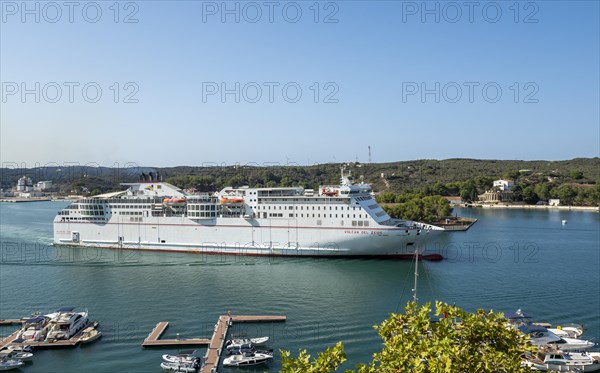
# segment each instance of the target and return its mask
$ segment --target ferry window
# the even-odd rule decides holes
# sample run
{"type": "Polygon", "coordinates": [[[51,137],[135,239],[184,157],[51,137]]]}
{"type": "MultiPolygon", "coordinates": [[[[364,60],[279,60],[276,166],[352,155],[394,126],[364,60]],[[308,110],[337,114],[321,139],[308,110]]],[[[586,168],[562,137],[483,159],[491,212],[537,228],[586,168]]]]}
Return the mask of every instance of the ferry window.
{"type": "Polygon", "coordinates": [[[344,221],[342,219],[341,224],[342,227],[344,225],[344,221]]]}
{"type": "Polygon", "coordinates": [[[361,226],[363,226],[363,221],[360,221],[359,219],[358,224],[359,228],[361,226]]]}
{"type": "Polygon", "coordinates": [[[290,212],[289,217],[293,217],[294,215],[295,214],[291,213],[290,212]]]}
{"type": "Polygon", "coordinates": [[[356,214],[353,214],[353,218],[356,218],[356,214]]]}
{"type": "Polygon", "coordinates": [[[332,218],[332,214],[328,214],[330,215],[330,218],[332,218]]]}
{"type": "Polygon", "coordinates": [[[319,219],[321,216],[319,213],[318,215],[319,219]]]}
{"type": "Polygon", "coordinates": [[[315,216],[314,212],[312,215],[313,219],[315,216]]]}
{"type": "Polygon", "coordinates": [[[352,222],[352,226],[356,226],[357,225],[357,221],[353,220],[352,222]]]}
{"type": "Polygon", "coordinates": [[[336,213],[335,215],[336,219],[338,216],[336,213]]]}
{"type": "Polygon", "coordinates": [[[365,221],[364,224],[365,227],[368,227],[369,225],[369,221],[365,221]]]}
{"type": "Polygon", "coordinates": [[[322,221],[321,220],[317,220],[317,222],[316,222],[318,226],[321,226],[322,225],[322,221]]]}

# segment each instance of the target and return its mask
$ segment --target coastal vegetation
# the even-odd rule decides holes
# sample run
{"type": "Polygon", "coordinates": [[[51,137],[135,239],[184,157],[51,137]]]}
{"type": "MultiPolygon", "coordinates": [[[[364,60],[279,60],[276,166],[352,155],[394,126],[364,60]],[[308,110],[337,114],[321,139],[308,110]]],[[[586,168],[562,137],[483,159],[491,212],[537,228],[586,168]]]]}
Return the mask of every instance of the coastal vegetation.
{"type": "MultiPolygon", "coordinates": [[[[355,371],[347,370],[345,372],[371,373],[378,372],[514,372],[528,372],[529,368],[521,367],[521,359],[528,352],[536,352],[536,347],[529,343],[527,338],[515,329],[507,327],[503,314],[479,310],[472,314],[457,307],[436,301],[434,314],[429,303],[419,307],[415,302],[408,302],[403,314],[391,314],[389,318],[375,327],[383,342],[382,350],[374,354],[371,362],[358,364],[355,371]]],[[[317,358],[311,360],[306,350],[301,350],[297,358],[292,357],[290,351],[281,351],[282,373],[326,373],[336,371],[347,358],[342,343],[339,343],[318,354],[317,358]]]]}
{"type": "MultiPolygon", "coordinates": [[[[553,161],[480,160],[468,159],[424,160],[366,164],[354,163],[347,165],[347,170],[352,172],[355,182],[370,183],[376,193],[390,192],[402,196],[405,206],[391,213],[400,216],[410,216],[415,203],[410,201],[413,197],[458,196],[465,202],[476,202],[479,195],[490,189],[494,180],[503,178],[513,180],[515,184],[513,191],[514,202],[528,204],[544,203],[557,197],[563,205],[600,205],[600,158],[577,158],[571,160],[553,161]]],[[[237,186],[248,185],[253,187],[300,186],[315,189],[322,185],[338,183],[342,164],[334,163],[307,166],[247,163],[232,165],[206,164],[198,167],[186,166],[161,168],[131,167],[65,166],[52,165],[34,168],[4,167],[0,169],[0,182],[4,191],[14,186],[18,178],[24,175],[31,177],[35,182],[42,180],[53,180],[56,193],[92,195],[121,189],[120,183],[137,181],[142,173],[154,172],[159,174],[161,179],[184,189],[195,189],[199,191],[216,191],[225,186],[237,186]]],[[[436,214],[422,212],[426,215],[436,214]]]]}
{"type": "Polygon", "coordinates": [[[452,208],[448,200],[439,195],[427,196],[422,193],[416,193],[408,192],[397,194],[390,192],[384,192],[376,196],[376,199],[391,217],[431,223],[436,221],[443,217],[449,216],[452,212],[452,208]]]}

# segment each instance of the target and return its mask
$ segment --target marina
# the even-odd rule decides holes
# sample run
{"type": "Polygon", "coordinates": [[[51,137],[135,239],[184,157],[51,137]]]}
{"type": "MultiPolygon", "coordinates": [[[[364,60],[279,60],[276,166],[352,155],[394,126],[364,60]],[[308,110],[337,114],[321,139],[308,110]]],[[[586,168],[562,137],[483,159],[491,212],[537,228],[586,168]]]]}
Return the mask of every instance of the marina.
{"type": "Polygon", "coordinates": [[[159,339],[170,323],[166,322],[159,322],[144,341],[142,347],[160,347],[183,346],[208,345],[200,371],[205,373],[216,372],[220,359],[228,332],[229,327],[235,323],[283,322],[286,321],[286,316],[252,315],[238,315],[234,316],[226,315],[220,315],[214,327],[214,331],[210,339],[159,339]]]}
{"type": "MultiPolygon", "coordinates": [[[[381,340],[372,327],[388,317],[390,312],[399,312],[411,295],[414,263],[407,261],[240,257],[151,252],[98,250],[91,248],[68,248],[47,246],[52,240],[52,216],[68,202],[43,202],[33,205],[9,204],[0,205],[3,220],[0,283],[1,319],[15,319],[51,305],[71,304],[86,305],[102,326],[103,337],[89,346],[78,344],[73,348],[42,348],[35,352],[34,363],[26,367],[27,373],[80,372],[83,365],[88,373],[103,373],[107,371],[158,372],[161,352],[154,348],[142,348],[141,344],[160,319],[170,322],[159,339],[191,339],[197,336],[212,338],[216,317],[230,308],[236,321],[228,329],[228,335],[244,337],[271,336],[272,347],[288,350],[297,355],[298,349],[307,348],[312,355],[342,340],[349,360],[342,367],[351,370],[356,363],[370,361],[372,353],[381,349],[381,340]],[[237,315],[287,315],[286,323],[244,323],[237,315]],[[43,283],[43,287],[27,286],[32,281],[43,283]],[[181,297],[181,287],[186,286],[186,298],[181,297]]],[[[535,313],[536,320],[564,326],[572,322],[583,323],[586,329],[583,339],[600,340],[598,276],[600,257],[597,247],[599,217],[596,213],[517,210],[457,209],[458,214],[479,220],[466,232],[445,234],[426,248],[426,253],[444,253],[445,261],[419,263],[419,302],[438,300],[454,303],[470,311],[480,308],[507,311],[522,309],[535,313]],[[557,271],[570,274],[562,278],[560,287],[555,286],[557,271]],[[569,224],[562,226],[561,219],[567,219],[569,224]]],[[[268,365],[257,367],[257,371],[279,372],[281,365],[277,352],[268,365]]],[[[220,373],[240,372],[240,368],[222,366],[222,354],[217,368],[220,373]]],[[[10,336],[16,327],[7,325],[0,328],[0,336],[10,336]]],[[[164,346],[164,353],[175,354],[180,346],[164,346]]],[[[208,345],[197,345],[201,357],[208,351],[208,345]]]]}

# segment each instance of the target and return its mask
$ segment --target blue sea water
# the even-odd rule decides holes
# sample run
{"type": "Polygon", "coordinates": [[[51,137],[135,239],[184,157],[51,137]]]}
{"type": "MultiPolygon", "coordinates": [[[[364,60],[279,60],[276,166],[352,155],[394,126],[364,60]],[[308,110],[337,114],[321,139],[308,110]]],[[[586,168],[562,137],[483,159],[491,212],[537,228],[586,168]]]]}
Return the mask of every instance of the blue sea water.
{"type": "MultiPolygon", "coordinates": [[[[230,329],[231,333],[252,336],[271,336],[270,348],[297,351],[302,347],[314,354],[339,341],[344,341],[348,359],[343,368],[353,368],[357,363],[370,361],[372,354],[381,348],[381,341],[373,327],[398,310],[412,297],[414,263],[409,261],[326,259],[254,258],[173,253],[57,248],[52,246],[52,219],[65,202],[37,202],[30,203],[0,204],[0,318],[18,318],[34,311],[50,312],[61,306],[73,306],[89,310],[91,318],[99,321],[104,335],[98,342],[73,349],[37,350],[33,363],[21,369],[25,372],[160,372],[161,353],[175,353],[176,349],[143,349],[140,344],[159,320],[171,322],[163,337],[209,337],[218,316],[231,310],[233,314],[287,315],[286,323],[239,324],[230,329]]],[[[477,218],[478,222],[468,231],[445,234],[427,246],[427,252],[441,253],[447,258],[440,262],[420,262],[419,267],[418,297],[420,302],[441,300],[471,311],[480,308],[514,312],[518,308],[534,315],[537,320],[559,324],[578,322],[586,325],[585,338],[600,342],[600,214],[594,212],[457,209],[459,215],[477,218]]],[[[244,372],[279,371],[280,361],[278,355],[271,364],[244,372]]],[[[1,327],[0,335],[10,334],[16,327],[1,327]]],[[[221,368],[221,373],[239,370],[221,368]]]]}

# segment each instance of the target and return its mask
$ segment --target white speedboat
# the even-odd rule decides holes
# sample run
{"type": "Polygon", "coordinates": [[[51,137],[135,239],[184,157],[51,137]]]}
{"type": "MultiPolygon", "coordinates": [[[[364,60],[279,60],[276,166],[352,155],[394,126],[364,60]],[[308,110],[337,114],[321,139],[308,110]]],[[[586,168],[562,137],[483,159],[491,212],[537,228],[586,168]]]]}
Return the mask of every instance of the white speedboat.
{"type": "Polygon", "coordinates": [[[582,353],[572,352],[554,351],[535,357],[530,357],[524,361],[524,365],[529,367],[534,370],[541,371],[564,372],[591,372],[600,370],[600,352],[580,352],[582,353]]]}
{"type": "Polygon", "coordinates": [[[226,341],[227,349],[240,348],[251,348],[254,346],[258,346],[263,345],[269,341],[269,337],[261,337],[257,338],[233,339],[226,341]]]}
{"type": "Polygon", "coordinates": [[[267,335],[266,337],[252,338],[250,340],[253,345],[257,346],[261,346],[265,344],[269,341],[269,337],[267,335]]]}
{"type": "Polygon", "coordinates": [[[525,313],[519,309],[515,312],[509,312],[505,313],[505,317],[508,321],[510,325],[514,326],[516,328],[523,325],[533,325],[545,327],[551,332],[560,337],[574,338],[578,338],[583,334],[585,329],[582,324],[569,324],[562,326],[557,326],[553,328],[551,324],[547,323],[535,322],[531,322],[532,316],[525,313]]]}
{"type": "Polygon", "coordinates": [[[596,344],[590,341],[572,338],[562,338],[549,331],[547,328],[542,326],[529,324],[530,325],[522,325],[518,328],[522,333],[530,336],[531,342],[533,344],[540,347],[547,346],[555,346],[561,350],[565,351],[582,350],[591,348],[596,344]]]}
{"type": "Polygon", "coordinates": [[[223,366],[249,366],[256,365],[264,363],[273,358],[273,354],[253,353],[243,353],[245,354],[233,355],[228,357],[223,360],[223,366]]]}
{"type": "Polygon", "coordinates": [[[176,364],[199,364],[200,358],[196,356],[194,356],[195,350],[182,350],[178,355],[162,354],[162,358],[164,362],[176,364]]]}
{"type": "Polygon", "coordinates": [[[24,344],[22,343],[26,343],[26,341],[22,339],[16,339],[12,342],[14,343],[18,343],[18,345],[12,344],[7,347],[8,350],[12,350],[16,351],[32,353],[33,349],[30,345],[24,344]]]}
{"type": "Polygon", "coordinates": [[[22,361],[13,359],[11,358],[5,357],[1,359],[0,360],[0,371],[4,371],[8,370],[17,369],[21,367],[24,363],[22,361]]]}
{"type": "Polygon", "coordinates": [[[27,361],[31,361],[33,357],[33,353],[15,350],[5,350],[0,352],[0,357],[2,358],[6,358],[14,360],[27,361]]]}
{"type": "Polygon", "coordinates": [[[227,355],[234,355],[246,353],[258,353],[269,354],[273,354],[273,349],[265,349],[245,348],[232,348],[227,350],[227,355]]]}
{"type": "Polygon", "coordinates": [[[80,342],[84,344],[86,343],[90,343],[99,339],[102,335],[101,331],[98,330],[93,327],[86,327],[88,328],[84,329],[79,339],[80,342]]]}
{"type": "Polygon", "coordinates": [[[198,364],[176,363],[169,362],[163,361],[160,365],[163,370],[166,371],[173,372],[177,372],[194,373],[198,371],[199,366],[198,364]]]}
{"type": "Polygon", "coordinates": [[[548,328],[549,331],[560,337],[565,338],[563,337],[572,338],[578,338],[583,335],[584,331],[583,325],[569,324],[571,325],[560,326],[556,326],[556,328],[548,328]]]}
{"type": "Polygon", "coordinates": [[[81,312],[74,312],[74,307],[63,307],[53,313],[44,316],[50,317],[50,329],[46,338],[46,341],[64,340],[68,340],[86,327],[87,327],[89,320],[87,311],[81,312]]]}

